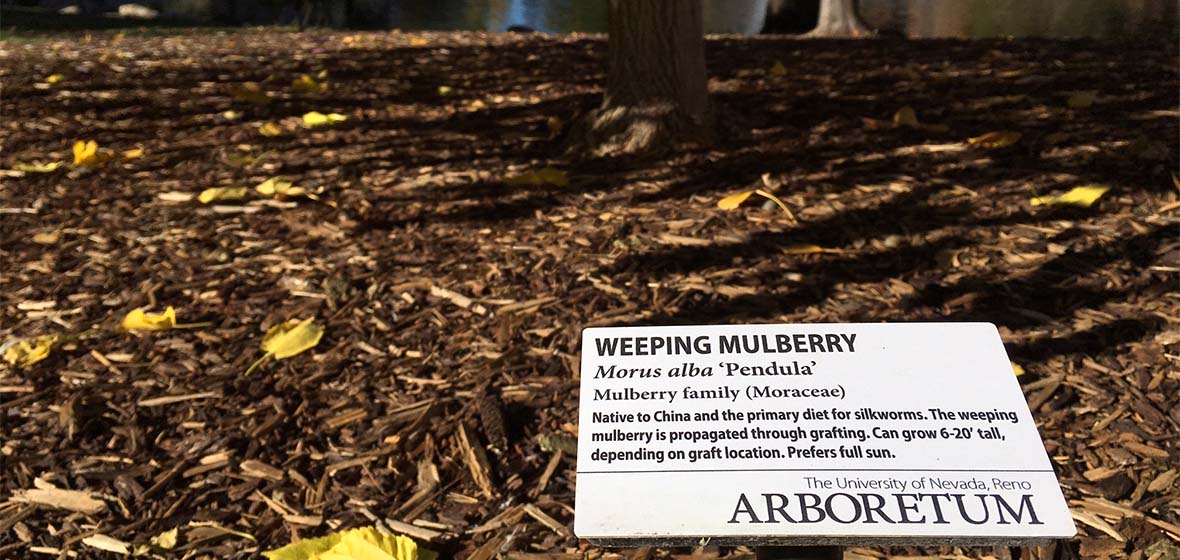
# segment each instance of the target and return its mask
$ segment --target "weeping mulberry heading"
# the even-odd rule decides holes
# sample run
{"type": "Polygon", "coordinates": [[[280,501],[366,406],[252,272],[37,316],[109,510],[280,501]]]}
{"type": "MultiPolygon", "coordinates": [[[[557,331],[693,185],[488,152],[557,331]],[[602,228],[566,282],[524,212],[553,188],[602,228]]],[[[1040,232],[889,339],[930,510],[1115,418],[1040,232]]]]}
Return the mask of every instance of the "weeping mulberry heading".
{"type": "Polygon", "coordinates": [[[744,334],[726,335],[601,337],[594,340],[598,356],[696,355],[713,354],[760,354],[855,353],[856,333],[781,333],[776,334],[744,334]]]}

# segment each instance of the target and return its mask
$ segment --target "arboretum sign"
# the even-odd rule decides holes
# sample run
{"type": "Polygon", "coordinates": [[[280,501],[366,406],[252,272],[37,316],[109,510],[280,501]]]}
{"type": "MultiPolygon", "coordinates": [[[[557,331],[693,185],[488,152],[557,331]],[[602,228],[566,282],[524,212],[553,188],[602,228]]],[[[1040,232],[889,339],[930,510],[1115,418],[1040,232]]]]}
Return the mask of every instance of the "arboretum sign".
{"type": "Polygon", "coordinates": [[[703,539],[740,544],[860,544],[870,542],[1012,543],[1072,537],[1076,529],[995,326],[982,323],[948,324],[818,324],[589,328],[583,331],[575,534],[602,545],[693,544],[703,539]]]}

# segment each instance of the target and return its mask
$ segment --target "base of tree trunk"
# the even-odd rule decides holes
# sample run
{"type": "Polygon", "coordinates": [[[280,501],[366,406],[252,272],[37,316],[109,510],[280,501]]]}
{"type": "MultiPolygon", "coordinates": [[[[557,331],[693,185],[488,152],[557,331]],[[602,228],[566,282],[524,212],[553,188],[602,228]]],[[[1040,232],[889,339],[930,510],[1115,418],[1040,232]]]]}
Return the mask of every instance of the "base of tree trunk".
{"type": "Polygon", "coordinates": [[[822,25],[802,35],[803,38],[829,38],[833,39],[844,38],[866,38],[875,36],[875,31],[860,22],[856,20],[845,20],[839,23],[822,25]]]}
{"type": "Polygon", "coordinates": [[[670,104],[659,103],[640,106],[599,107],[574,124],[568,137],[567,151],[570,155],[597,157],[627,155],[645,156],[662,154],[689,145],[707,145],[713,141],[710,127],[670,104]]]}

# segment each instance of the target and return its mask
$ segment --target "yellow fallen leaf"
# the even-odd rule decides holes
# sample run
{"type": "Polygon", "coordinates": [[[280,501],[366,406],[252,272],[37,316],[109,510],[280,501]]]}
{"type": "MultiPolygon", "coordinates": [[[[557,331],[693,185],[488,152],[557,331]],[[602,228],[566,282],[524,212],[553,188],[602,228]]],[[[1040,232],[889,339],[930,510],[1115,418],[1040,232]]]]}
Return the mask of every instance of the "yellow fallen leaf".
{"type": "Polygon", "coordinates": [[[4,358],[6,362],[15,367],[20,368],[28,367],[47,358],[53,346],[59,341],[60,337],[56,335],[38,336],[30,340],[18,340],[10,344],[4,352],[4,358]]]}
{"type": "Polygon", "coordinates": [[[438,554],[421,548],[407,536],[386,534],[373,527],[364,527],[330,534],[324,537],[299,541],[278,549],[261,553],[269,560],[434,560],[438,554]]]}
{"type": "Polygon", "coordinates": [[[46,77],[45,82],[49,84],[55,84],[59,82],[64,79],[64,75],[60,74],[53,74],[46,77]]]}
{"type": "Polygon", "coordinates": [[[1087,185],[1076,187],[1065,193],[1056,197],[1036,197],[1029,200],[1033,206],[1050,205],[1072,205],[1084,207],[1089,207],[1109,190],[1109,187],[1098,185],[1087,185]]]}
{"type": "Polygon", "coordinates": [[[754,194],[755,190],[749,190],[727,196],[719,200],[717,204],[718,208],[725,210],[730,210],[738,208],[744,201],[754,194]]]}
{"type": "Polygon", "coordinates": [[[324,331],[322,327],[315,324],[314,317],[303,320],[293,319],[275,325],[269,329],[260,345],[265,354],[248,368],[244,375],[248,375],[267,358],[284,359],[298,354],[316,346],[320,340],[324,331]]]}
{"type": "Polygon", "coordinates": [[[74,166],[92,165],[100,163],[99,158],[98,146],[95,140],[85,141],[78,140],[73,146],[74,166]]]}
{"type": "Polygon", "coordinates": [[[303,74],[298,78],[292,81],[292,87],[295,91],[304,93],[321,92],[326,91],[329,85],[325,82],[317,82],[315,78],[307,74],[303,74]]]}
{"type": "Polygon", "coordinates": [[[560,187],[568,186],[569,180],[565,172],[552,167],[547,167],[542,169],[531,171],[521,174],[508,177],[504,179],[504,183],[511,186],[543,186],[548,185],[560,187]]]}
{"type": "Polygon", "coordinates": [[[228,110],[221,113],[220,114],[221,117],[227,120],[232,121],[239,119],[242,115],[242,113],[232,110],[228,110]]]}
{"type": "Polygon", "coordinates": [[[1021,133],[1013,131],[992,131],[979,136],[968,139],[968,144],[973,145],[977,145],[984,148],[1001,148],[1013,145],[1022,137],[1021,133]]]}
{"type": "Polygon", "coordinates": [[[256,186],[255,190],[261,194],[268,196],[301,196],[305,194],[305,190],[301,187],[293,186],[292,182],[279,178],[270,178],[256,186]]]}
{"type": "Polygon", "coordinates": [[[913,108],[909,106],[904,106],[894,113],[892,120],[894,127],[907,126],[918,128],[920,125],[913,108]]]}
{"type": "Polygon", "coordinates": [[[1026,373],[1023,367],[1018,364],[1014,362],[1010,362],[1015,376],[1019,377],[1026,373]]]}
{"type": "Polygon", "coordinates": [[[783,201],[773,194],[767,191],[759,189],[740,192],[726,197],[718,201],[718,208],[725,210],[731,210],[737,208],[753,194],[757,194],[773,202],[786,213],[789,218],[794,221],[795,217],[783,201]]]}
{"type": "Polygon", "coordinates": [[[320,80],[322,81],[327,79],[329,75],[328,71],[326,69],[319,71],[316,75],[316,79],[320,80]]]}
{"type": "Polygon", "coordinates": [[[1073,93],[1067,100],[1067,105],[1071,108],[1077,109],[1090,107],[1092,105],[1097,101],[1097,94],[1096,90],[1086,90],[1073,93]]]}
{"type": "Polygon", "coordinates": [[[127,150],[122,153],[122,157],[126,160],[135,159],[143,156],[144,152],[144,148],[134,148],[136,149],[127,150]]]}
{"type": "Polygon", "coordinates": [[[841,254],[847,252],[841,249],[827,248],[812,244],[796,244],[784,248],[784,253],[796,255],[821,254],[841,254]]]}
{"type": "Polygon", "coordinates": [[[225,201],[240,200],[244,198],[248,195],[249,189],[245,187],[214,187],[203,190],[197,198],[201,203],[206,204],[216,201],[225,201]]]}
{"type": "Polygon", "coordinates": [[[148,314],[144,312],[142,308],[137,308],[128,313],[121,322],[118,328],[119,332],[126,332],[134,330],[168,330],[176,327],[176,316],[174,308],[169,305],[163,313],[159,314],[148,314]]]}
{"type": "Polygon", "coordinates": [[[313,127],[333,124],[346,121],[347,117],[337,113],[324,114],[316,111],[312,111],[303,115],[303,124],[308,127],[313,127]]]}
{"type": "Polygon", "coordinates": [[[774,76],[779,77],[785,76],[787,72],[785,67],[781,61],[776,61],[774,65],[770,69],[770,74],[774,76]]]}
{"type": "Polygon", "coordinates": [[[19,171],[27,173],[46,173],[51,172],[59,168],[63,162],[58,162],[42,163],[38,162],[28,163],[18,163],[13,165],[12,169],[15,171],[19,171]]]}
{"type": "Polygon", "coordinates": [[[282,134],[282,129],[276,123],[272,122],[267,122],[259,127],[259,133],[263,135],[263,136],[272,137],[282,134]]]}
{"type": "Polygon", "coordinates": [[[438,94],[441,96],[448,96],[453,95],[454,91],[452,87],[443,85],[438,87],[438,94]]]}
{"type": "Polygon", "coordinates": [[[259,84],[255,82],[246,82],[238,86],[233,88],[230,92],[232,98],[236,100],[260,105],[269,103],[271,100],[269,93],[263,90],[259,84]]]}
{"type": "Polygon", "coordinates": [[[412,46],[424,46],[428,44],[427,39],[419,37],[415,37],[410,40],[409,44],[412,46]]]}
{"type": "Polygon", "coordinates": [[[165,531],[156,536],[152,537],[150,541],[153,546],[166,550],[170,550],[176,547],[178,543],[178,528],[175,527],[165,531]]]}
{"type": "Polygon", "coordinates": [[[261,349],[273,355],[277,359],[284,359],[298,354],[316,346],[320,340],[324,331],[322,327],[315,324],[314,317],[302,320],[292,319],[274,326],[268,330],[261,344],[261,349]]]}
{"type": "Polygon", "coordinates": [[[554,136],[558,134],[563,130],[564,126],[564,122],[559,117],[551,116],[547,118],[546,123],[551,136],[554,136]]]}

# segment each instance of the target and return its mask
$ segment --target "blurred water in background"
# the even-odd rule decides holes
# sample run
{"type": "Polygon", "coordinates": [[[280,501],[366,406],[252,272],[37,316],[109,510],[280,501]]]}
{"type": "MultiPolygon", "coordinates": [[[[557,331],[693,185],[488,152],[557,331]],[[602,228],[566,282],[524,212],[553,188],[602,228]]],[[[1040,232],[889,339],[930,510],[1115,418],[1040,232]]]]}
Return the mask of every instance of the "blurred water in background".
{"type": "MultiPolygon", "coordinates": [[[[1178,0],[860,0],[858,11],[867,24],[887,34],[915,38],[1045,37],[1140,38],[1157,34],[1175,39],[1178,16],[1178,0]]],[[[515,26],[550,33],[607,31],[605,0],[308,0],[315,8],[314,25],[371,29],[503,31],[515,26]]],[[[707,33],[801,33],[814,25],[819,0],[703,0],[707,33]]],[[[298,17],[301,0],[139,0],[134,2],[159,11],[162,17],[233,25],[291,23],[298,17]]],[[[119,11],[119,7],[134,0],[0,0],[3,4],[37,4],[55,12],[64,8],[77,13],[95,15],[119,11]]],[[[10,10],[9,22],[17,15],[10,10]]]]}

